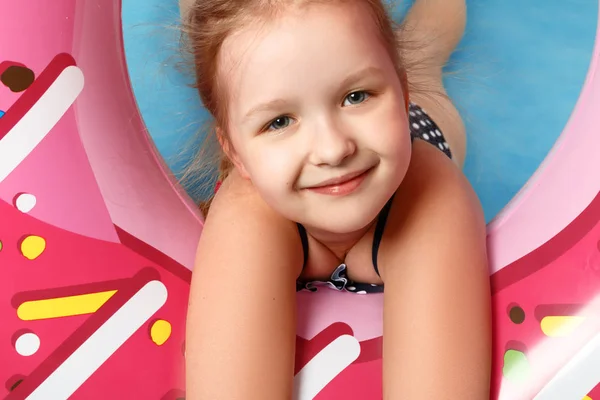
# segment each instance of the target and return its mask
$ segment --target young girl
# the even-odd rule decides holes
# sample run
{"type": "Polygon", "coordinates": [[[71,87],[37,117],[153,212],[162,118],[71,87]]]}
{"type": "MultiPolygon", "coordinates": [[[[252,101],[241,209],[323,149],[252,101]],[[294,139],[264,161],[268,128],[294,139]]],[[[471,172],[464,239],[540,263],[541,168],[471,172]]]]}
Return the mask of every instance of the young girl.
{"type": "Polygon", "coordinates": [[[186,346],[188,399],[288,399],[292,398],[295,332],[295,292],[315,281],[329,281],[340,290],[359,292],[384,291],[384,330],[383,383],[385,399],[487,399],[489,395],[490,351],[490,290],[486,260],[485,223],[478,200],[460,170],[465,152],[464,126],[442,87],[441,68],[464,32],[465,0],[416,0],[401,29],[395,32],[382,0],[196,0],[188,11],[190,47],[193,53],[200,96],[215,120],[215,134],[223,151],[220,185],[211,205],[199,245],[190,298],[186,346]]]}

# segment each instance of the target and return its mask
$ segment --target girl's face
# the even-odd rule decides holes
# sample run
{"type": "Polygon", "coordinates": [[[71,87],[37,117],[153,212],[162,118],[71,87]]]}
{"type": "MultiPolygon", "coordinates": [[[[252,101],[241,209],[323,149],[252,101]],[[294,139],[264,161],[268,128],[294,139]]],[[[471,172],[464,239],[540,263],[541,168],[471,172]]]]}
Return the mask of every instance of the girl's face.
{"type": "Polygon", "coordinates": [[[334,233],[349,233],[366,227],[376,216],[401,183],[408,167],[411,148],[403,89],[393,64],[378,34],[377,29],[368,9],[359,2],[349,2],[342,5],[317,5],[288,11],[267,25],[250,26],[233,34],[224,42],[219,61],[219,75],[227,89],[228,113],[228,129],[234,162],[242,174],[250,179],[267,203],[274,209],[290,220],[303,223],[308,227],[334,233]]]}

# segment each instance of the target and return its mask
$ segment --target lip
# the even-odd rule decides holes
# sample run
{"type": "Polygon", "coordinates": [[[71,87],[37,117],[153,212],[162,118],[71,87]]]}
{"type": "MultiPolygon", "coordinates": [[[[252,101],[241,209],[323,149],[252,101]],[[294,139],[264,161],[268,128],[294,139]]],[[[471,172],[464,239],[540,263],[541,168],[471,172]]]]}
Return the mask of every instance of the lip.
{"type": "Polygon", "coordinates": [[[368,175],[373,170],[370,168],[365,170],[353,172],[337,178],[330,179],[318,184],[318,185],[306,188],[306,190],[321,194],[340,196],[349,194],[358,189],[368,175]]]}

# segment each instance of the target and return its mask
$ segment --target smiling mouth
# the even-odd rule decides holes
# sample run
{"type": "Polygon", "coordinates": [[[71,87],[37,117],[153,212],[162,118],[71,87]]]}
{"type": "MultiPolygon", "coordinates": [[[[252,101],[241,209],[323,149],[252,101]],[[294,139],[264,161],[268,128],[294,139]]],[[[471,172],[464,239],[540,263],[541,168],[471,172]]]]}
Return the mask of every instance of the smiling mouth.
{"type": "Polygon", "coordinates": [[[364,170],[347,174],[341,177],[328,180],[321,183],[315,186],[308,187],[305,189],[320,194],[333,195],[344,195],[352,193],[359,188],[369,174],[373,169],[373,167],[364,170]]]}
{"type": "Polygon", "coordinates": [[[327,180],[308,188],[312,189],[343,184],[354,179],[359,176],[365,174],[370,168],[369,169],[355,172],[344,175],[340,177],[327,180]]]}

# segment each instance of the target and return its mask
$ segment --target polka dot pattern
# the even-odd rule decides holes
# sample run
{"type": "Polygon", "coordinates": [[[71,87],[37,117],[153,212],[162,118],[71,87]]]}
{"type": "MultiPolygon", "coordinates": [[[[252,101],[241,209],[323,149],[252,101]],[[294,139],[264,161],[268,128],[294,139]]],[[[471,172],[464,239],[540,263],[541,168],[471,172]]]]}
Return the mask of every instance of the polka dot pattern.
{"type": "Polygon", "coordinates": [[[421,107],[413,103],[409,103],[409,116],[410,132],[413,139],[420,139],[432,144],[449,157],[452,158],[450,148],[439,128],[435,123],[421,107]]]}
{"type": "Polygon", "coordinates": [[[317,291],[320,287],[327,287],[334,290],[350,292],[356,294],[379,293],[383,293],[383,286],[373,284],[357,282],[352,281],[348,276],[347,271],[347,264],[342,263],[335,269],[327,281],[313,281],[305,282],[297,281],[295,290],[300,291],[304,290],[313,292],[317,291]]]}

